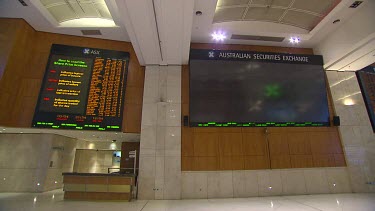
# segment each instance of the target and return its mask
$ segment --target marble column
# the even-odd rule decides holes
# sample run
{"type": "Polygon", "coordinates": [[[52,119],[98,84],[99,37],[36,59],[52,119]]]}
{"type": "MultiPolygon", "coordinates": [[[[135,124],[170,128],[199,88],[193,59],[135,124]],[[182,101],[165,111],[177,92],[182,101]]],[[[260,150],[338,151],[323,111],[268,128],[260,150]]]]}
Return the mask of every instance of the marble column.
{"type": "Polygon", "coordinates": [[[139,185],[138,194],[139,199],[181,199],[181,66],[146,66],[142,114],[140,148],[139,185]]]}
{"type": "Polygon", "coordinates": [[[352,188],[354,192],[375,192],[375,186],[368,183],[375,183],[375,136],[372,130],[370,121],[355,72],[345,72],[327,71],[327,76],[333,99],[335,109],[338,116],[340,116],[341,124],[339,128],[342,139],[342,143],[345,154],[349,174],[352,188]]]}

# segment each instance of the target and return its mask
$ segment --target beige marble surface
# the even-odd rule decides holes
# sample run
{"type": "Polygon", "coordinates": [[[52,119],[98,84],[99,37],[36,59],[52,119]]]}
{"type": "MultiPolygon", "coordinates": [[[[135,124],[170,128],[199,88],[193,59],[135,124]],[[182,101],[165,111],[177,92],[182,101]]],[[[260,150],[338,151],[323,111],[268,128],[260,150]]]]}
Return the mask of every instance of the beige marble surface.
{"type": "Polygon", "coordinates": [[[131,202],[117,202],[77,201],[63,200],[63,194],[62,190],[57,190],[39,194],[33,193],[26,194],[4,193],[0,193],[0,210],[15,211],[23,210],[38,211],[62,211],[69,210],[90,211],[94,210],[99,211],[117,210],[136,211],[188,211],[192,210],[217,211],[226,211],[230,210],[243,211],[270,211],[274,210],[281,211],[314,211],[318,210],[327,211],[343,210],[348,211],[371,211],[375,210],[375,194],[331,194],[313,195],[258,197],[246,198],[214,199],[178,200],[134,200],[131,202]]]}

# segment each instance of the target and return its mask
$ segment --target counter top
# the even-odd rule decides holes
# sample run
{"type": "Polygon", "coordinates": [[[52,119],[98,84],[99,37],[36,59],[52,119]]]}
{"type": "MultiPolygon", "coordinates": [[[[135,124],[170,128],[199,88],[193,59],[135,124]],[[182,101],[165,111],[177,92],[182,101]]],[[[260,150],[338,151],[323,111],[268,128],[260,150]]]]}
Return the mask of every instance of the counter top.
{"type": "Polygon", "coordinates": [[[118,177],[135,177],[135,175],[133,174],[115,174],[99,173],[85,173],[69,172],[65,172],[61,174],[64,176],[69,176],[67,175],[72,176],[101,176],[118,177]]]}

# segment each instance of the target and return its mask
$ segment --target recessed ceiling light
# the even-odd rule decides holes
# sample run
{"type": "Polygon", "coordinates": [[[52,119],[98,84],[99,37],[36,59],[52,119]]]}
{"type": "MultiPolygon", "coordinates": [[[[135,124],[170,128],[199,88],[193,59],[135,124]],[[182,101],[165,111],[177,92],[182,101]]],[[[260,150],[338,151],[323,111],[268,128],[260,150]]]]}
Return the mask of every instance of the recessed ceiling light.
{"type": "Polygon", "coordinates": [[[300,42],[300,38],[296,37],[290,37],[289,42],[293,44],[298,44],[300,42]]]}
{"type": "Polygon", "coordinates": [[[211,34],[211,35],[213,39],[213,40],[218,41],[223,41],[227,38],[224,32],[218,31],[214,32],[211,34]]]}

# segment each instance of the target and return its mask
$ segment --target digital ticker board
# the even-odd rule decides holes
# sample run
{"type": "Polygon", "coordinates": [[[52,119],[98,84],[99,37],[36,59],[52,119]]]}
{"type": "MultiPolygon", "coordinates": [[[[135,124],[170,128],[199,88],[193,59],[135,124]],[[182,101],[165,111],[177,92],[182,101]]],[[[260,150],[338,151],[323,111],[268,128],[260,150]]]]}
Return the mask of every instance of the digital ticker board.
{"type": "Polygon", "coordinates": [[[129,53],[126,52],[71,46],[53,44],[51,50],[33,119],[32,127],[42,128],[65,129],[89,130],[110,131],[120,131],[122,125],[126,83],[129,59],[129,53]]]}

